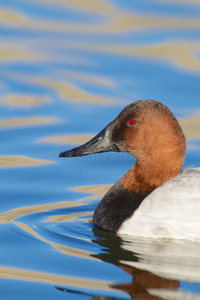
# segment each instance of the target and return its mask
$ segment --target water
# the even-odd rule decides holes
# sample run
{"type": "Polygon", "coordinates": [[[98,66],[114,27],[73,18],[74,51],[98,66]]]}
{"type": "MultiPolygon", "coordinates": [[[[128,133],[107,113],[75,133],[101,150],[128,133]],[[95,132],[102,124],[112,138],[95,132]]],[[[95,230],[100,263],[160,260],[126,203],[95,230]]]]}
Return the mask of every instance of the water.
{"type": "Polygon", "coordinates": [[[153,99],[161,101],[169,107],[179,119],[188,139],[187,159],[184,166],[199,166],[200,156],[200,1],[127,1],[71,0],[61,1],[45,0],[41,1],[7,0],[0,3],[0,128],[1,132],[0,167],[1,204],[0,213],[0,287],[2,299],[193,299],[200,299],[199,245],[186,242],[173,242],[166,241],[154,243],[142,240],[133,240],[127,237],[121,238],[94,228],[91,222],[92,214],[100,199],[112,183],[116,182],[130,167],[136,161],[132,157],[114,153],[100,154],[80,158],[58,159],[58,153],[85,141],[105,127],[121,110],[125,105],[138,99],[153,99]]]}

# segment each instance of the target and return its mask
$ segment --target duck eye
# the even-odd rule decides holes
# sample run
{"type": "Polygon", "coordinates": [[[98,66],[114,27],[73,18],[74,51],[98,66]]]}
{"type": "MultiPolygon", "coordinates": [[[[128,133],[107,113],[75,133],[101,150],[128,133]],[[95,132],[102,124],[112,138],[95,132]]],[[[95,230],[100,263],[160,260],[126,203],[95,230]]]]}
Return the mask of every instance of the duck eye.
{"type": "Polygon", "coordinates": [[[129,121],[129,125],[133,125],[136,124],[136,120],[134,119],[130,119],[129,121]]]}

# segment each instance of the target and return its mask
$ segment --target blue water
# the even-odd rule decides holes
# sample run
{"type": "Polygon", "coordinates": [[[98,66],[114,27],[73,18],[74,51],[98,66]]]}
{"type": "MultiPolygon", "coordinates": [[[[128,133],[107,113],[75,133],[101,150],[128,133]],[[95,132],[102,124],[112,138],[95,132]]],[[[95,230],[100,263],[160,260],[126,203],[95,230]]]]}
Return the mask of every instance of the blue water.
{"type": "Polygon", "coordinates": [[[166,104],[183,123],[183,130],[187,131],[188,147],[184,167],[200,165],[200,68],[200,4],[196,1],[123,1],[100,0],[82,1],[39,1],[9,0],[0,4],[0,132],[1,139],[0,158],[0,185],[1,189],[0,224],[0,287],[2,299],[185,299],[200,299],[199,245],[184,243],[157,243],[121,238],[93,227],[91,221],[93,213],[108,184],[113,184],[134,164],[135,159],[128,155],[112,153],[94,155],[80,158],[62,159],[57,158],[60,151],[71,148],[80,143],[81,135],[95,134],[104,128],[121,110],[126,104],[139,99],[155,99],[166,104]],[[55,140],[64,134],[64,140],[55,140]],[[69,136],[76,137],[76,141],[70,140],[69,136]],[[184,125],[186,119],[190,120],[184,125]]]}

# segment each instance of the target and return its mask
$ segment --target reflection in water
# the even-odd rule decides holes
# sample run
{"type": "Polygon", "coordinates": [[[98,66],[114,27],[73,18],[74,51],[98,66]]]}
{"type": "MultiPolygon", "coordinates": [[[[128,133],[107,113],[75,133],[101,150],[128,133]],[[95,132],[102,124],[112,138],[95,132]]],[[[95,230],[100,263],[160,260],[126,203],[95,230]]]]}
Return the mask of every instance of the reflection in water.
{"type": "Polygon", "coordinates": [[[181,127],[182,127],[187,139],[189,139],[200,138],[200,114],[197,115],[192,117],[184,118],[179,120],[181,127]]]}
{"type": "MultiPolygon", "coordinates": [[[[20,217],[34,213],[39,213],[60,208],[75,207],[84,205],[85,202],[96,199],[96,197],[101,197],[102,194],[104,190],[108,189],[107,186],[95,186],[91,186],[91,188],[86,186],[82,187],[73,188],[73,190],[80,192],[82,192],[81,191],[90,193],[95,195],[93,195],[88,197],[82,198],[76,201],[67,201],[44,204],[32,206],[20,207],[0,214],[0,223],[8,223],[13,221],[20,217]],[[97,193],[95,193],[95,190],[97,190],[97,193]]],[[[68,220],[70,219],[74,219],[73,215],[69,214],[68,216],[68,220]]],[[[56,222],[56,215],[52,216],[54,220],[54,222],[56,222]]],[[[58,215],[57,218],[58,218],[58,222],[60,222],[60,215],[58,215]]],[[[81,218],[82,214],[81,212],[76,217],[80,216],[81,218]]],[[[48,218],[44,221],[48,222],[48,218]]]]}
{"type": "MultiPolygon", "coordinates": [[[[88,251],[88,244],[92,244],[89,238],[75,236],[67,232],[59,243],[53,240],[54,233],[53,232],[45,236],[37,232],[37,228],[33,228],[26,224],[15,220],[14,224],[28,235],[37,239],[50,246],[57,251],[68,256],[70,256],[87,259],[89,263],[100,260],[107,263],[115,265],[131,276],[132,279],[125,284],[123,279],[117,284],[107,280],[106,281],[77,278],[27,270],[2,267],[0,269],[0,277],[24,280],[26,281],[43,282],[54,284],[57,289],[64,292],[90,296],[93,299],[128,299],[127,296],[114,297],[101,295],[109,291],[124,293],[134,299],[150,299],[154,300],[169,299],[176,297],[176,299],[186,299],[188,294],[179,292],[180,280],[187,280],[195,282],[200,282],[200,259],[199,257],[200,245],[196,244],[189,244],[182,242],[174,242],[167,240],[154,242],[146,240],[132,239],[129,237],[120,237],[114,234],[101,230],[97,227],[93,227],[93,234],[92,243],[98,244],[98,252],[93,252],[88,251]],[[77,247],[69,247],[66,238],[72,239],[77,242],[77,247]],[[82,240],[85,242],[80,250],[78,243],[82,240]]],[[[0,214],[1,223],[12,222],[17,218],[30,214],[41,215],[46,211],[54,211],[49,217],[43,216],[44,222],[71,222],[81,217],[91,215],[91,212],[81,211],[81,205],[84,209],[85,204],[90,201],[100,197],[109,189],[109,185],[101,186],[87,186],[74,188],[73,190],[95,194],[91,196],[83,198],[77,201],[70,201],[20,208],[0,214]],[[78,214],[72,211],[66,215],[56,214],[55,209],[70,207],[80,206],[78,214]]],[[[90,218],[85,218],[84,222],[90,222],[90,218]]]]}
{"type": "Polygon", "coordinates": [[[0,104],[5,105],[7,105],[15,107],[21,107],[30,108],[46,104],[51,103],[51,102],[50,98],[46,96],[42,97],[43,96],[27,95],[19,94],[21,95],[13,94],[12,94],[7,96],[0,102],[0,104]]]}
{"type": "MultiPolygon", "coordinates": [[[[22,13],[18,13],[10,10],[1,10],[0,15],[1,23],[8,27],[18,26],[18,28],[32,29],[39,32],[44,31],[76,34],[99,34],[104,35],[117,34],[119,35],[125,32],[139,31],[144,30],[155,31],[159,29],[172,30],[176,29],[183,30],[193,29],[194,30],[199,30],[200,24],[199,18],[179,17],[175,17],[163,15],[162,18],[155,14],[150,15],[144,14],[126,12],[123,8],[112,3],[101,3],[101,1],[94,1],[97,3],[92,3],[91,1],[73,3],[71,0],[65,3],[61,1],[66,7],[67,12],[67,6],[73,7],[85,13],[102,14],[102,21],[95,24],[88,24],[83,21],[78,22],[54,21],[50,19],[45,20],[31,17],[22,13]]],[[[177,42],[172,39],[167,42],[158,42],[148,45],[137,45],[110,43],[102,43],[98,44],[90,41],[72,42],[63,42],[63,40],[59,42],[59,48],[71,50],[88,51],[122,55],[126,56],[128,55],[142,57],[149,59],[169,61],[175,66],[177,66],[196,71],[200,71],[200,63],[196,54],[200,49],[200,44],[197,40],[183,39],[177,42]]],[[[94,96],[94,102],[106,103],[100,96],[89,94],[74,85],[66,84],[59,82],[51,82],[47,80],[42,83],[57,90],[61,94],[62,98],[66,99],[66,90],[68,90],[72,100],[76,101],[82,97],[84,102],[93,102],[90,97],[94,96]]],[[[15,42],[14,47],[8,47],[0,56],[7,60],[19,58],[20,59],[40,59],[44,57],[43,53],[40,49],[44,41],[39,39],[32,41],[33,45],[37,50],[31,54],[25,50],[17,50],[20,48],[15,42]]],[[[56,47],[58,50],[58,45],[51,41],[45,41],[45,46],[52,50],[56,47]]],[[[50,59],[55,59],[55,52],[53,51],[50,59]]],[[[106,97],[108,102],[112,103],[114,99],[106,97]]]]}
{"type": "MultiPolygon", "coordinates": [[[[55,31],[76,33],[95,34],[107,34],[120,33],[138,30],[154,30],[170,28],[187,29],[189,28],[198,29],[200,25],[200,21],[198,18],[182,17],[163,16],[161,17],[155,14],[150,15],[135,13],[134,12],[130,13],[126,12],[123,8],[112,3],[112,7],[108,6],[102,9],[102,17],[107,16],[107,18],[102,18],[102,22],[98,22],[92,26],[84,22],[67,22],[65,21],[61,22],[57,20],[53,22],[48,20],[44,20],[40,18],[35,18],[25,15],[21,13],[16,13],[12,11],[8,10],[4,10],[1,12],[2,18],[1,23],[11,26],[15,25],[24,27],[36,30],[45,31],[55,31]]],[[[96,12],[101,15],[97,5],[92,6],[95,8],[92,12],[93,14],[96,12]]],[[[87,7],[83,4],[82,7],[77,5],[75,6],[77,7],[86,9],[86,12],[89,13],[89,9],[87,11],[88,3],[86,3],[87,7]]],[[[72,6],[73,1],[69,1],[70,5],[72,6]]],[[[84,13],[84,10],[81,12],[84,13]]]]}
{"type": "Polygon", "coordinates": [[[105,185],[94,185],[84,186],[80,186],[72,188],[72,190],[79,192],[94,194],[94,196],[89,197],[90,199],[95,198],[95,199],[100,198],[102,198],[105,194],[111,187],[113,185],[107,184],[105,185]]]}
{"type": "Polygon", "coordinates": [[[84,72],[72,71],[74,70],[66,71],[66,70],[59,73],[62,75],[63,77],[63,75],[71,79],[72,80],[74,80],[90,84],[105,87],[115,87],[115,82],[108,77],[102,76],[96,74],[92,74],[84,72]]]}
{"type": "Polygon", "coordinates": [[[105,97],[87,92],[78,86],[78,85],[65,82],[55,81],[47,79],[43,79],[41,78],[34,81],[36,82],[36,83],[53,89],[59,94],[61,99],[65,101],[67,101],[88,103],[96,104],[94,103],[105,105],[112,104],[116,102],[116,100],[111,98],[105,97]]]}
{"type": "Polygon", "coordinates": [[[58,123],[62,120],[55,117],[37,116],[33,116],[31,117],[15,117],[11,118],[3,119],[0,120],[0,128],[2,129],[6,128],[4,129],[15,127],[15,128],[19,127],[23,127],[48,125],[58,123]]]}
{"type": "Polygon", "coordinates": [[[85,1],[79,0],[74,1],[66,0],[67,1],[59,0],[45,0],[46,2],[50,2],[62,5],[63,6],[70,7],[79,11],[80,10],[82,10],[88,13],[100,14],[104,15],[105,13],[106,15],[112,12],[113,8],[113,4],[105,1],[97,0],[83,0],[85,1]]]}
{"type": "MultiPolygon", "coordinates": [[[[130,275],[132,279],[130,282],[124,283],[113,284],[109,284],[110,288],[118,290],[129,295],[131,299],[149,299],[156,300],[166,299],[165,295],[170,293],[177,296],[177,291],[180,285],[179,281],[168,278],[162,277],[151,272],[135,267],[129,265],[130,262],[139,263],[142,258],[139,253],[135,253],[135,252],[124,249],[123,244],[123,240],[119,237],[111,233],[106,232],[94,227],[93,230],[95,237],[93,242],[98,244],[103,250],[98,254],[90,255],[105,262],[113,264],[117,266],[130,275]],[[122,260],[125,263],[121,263],[122,260]]],[[[68,288],[60,286],[56,288],[64,292],[68,293],[72,292],[78,295],[86,295],[91,297],[91,299],[99,299],[99,296],[93,292],[89,293],[83,292],[74,288],[68,288]]],[[[120,297],[101,296],[101,299],[118,299],[120,297]]],[[[119,299],[126,299],[128,298],[125,296],[119,299]]],[[[184,293],[181,295],[184,296],[184,293]]]]}
{"type": "Polygon", "coordinates": [[[167,43],[161,43],[151,44],[139,46],[132,45],[110,44],[102,44],[92,43],[88,44],[80,43],[82,44],[77,43],[65,45],[66,48],[71,49],[78,49],[86,51],[98,52],[112,55],[115,54],[120,55],[124,55],[124,57],[130,56],[149,59],[159,61],[165,62],[169,62],[175,67],[179,67],[190,70],[195,71],[200,71],[200,62],[196,53],[196,52],[200,51],[200,42],[191,42],[190,40],[186,41],[181,41],[178,43],[172,40],[167,43]]]}
{"type": "Polygon", "coordinates": [[[84,143],[88,141],[94,137],[94,134],[78,134],[72,135],[72,134],[70,135],[57,135],[44,137],[42,138],[37,141],[39,143],[45,143],[62,144],[75,144],[84,143]]]}
{"type": "MultiPolygon", "coordinates": [[[[172,96],[164,91],[171,89],[176,95],[180,80],[187,83],[186,91],[195,97],[195,77],[199,76],[200,66],[200,44],[198,37],[200,22],[197,12],[184,13],[186,0],[174,0],[165,12],[161,2],[154,10],[155,0],[149,11],[137,4],[129,9],[129,4],[122,1],[83,0],[30,0],[25,4],[21,1],[12,1],[0,8],[0,25],[2,29],[0,43],[0,61],[2,67],[0,87],[2,93],[0,103],[2,109],[0,129],[13,129],[4,133],[4,140],[9,140],[12,145],[12,138],[22,146],[16,138],[20,127],[41,126],[37,128],[31,128],[35,140],[46,145],[33,145],[39,148],[50,150],[47,143],[66,144],[80,144],[91,139],[93,135],[82,133],[79,123],[71,130],[68,122],[69,134],[65,135],[62,126],[42,128],[42,126],[60,123],[65,109],[66,119],[70,120],[73,113],[79,121],[83,114],[88,116],[97,111],[91,104],[99,105],[106,118],[110,112],[107,105],[114,105],[146,96],[163,95],[167,101],[172,96]],[[156,76],[151,88],[144,94],[144,88],[149,76],[156,76]],[[34,116],[23,115],[27,108],[34,111],[34,116]],[[178,7],[175,3],[180,3],[180,14],[178,7]],[[76,136],[72,132],[81,132],[76,136]],[[173,78],[168,78],[173,71],[173,78]],[[15,110],[16,117],[12,117],[15,110]]],[[[8,206],[3,206],[0,215],[1,234],[7,237],[2,245],[0,275],[2,279],[18,279],[19,285],[26,281],[48,283],[66,292],[78,293],[77,297],[86,296],[96,299],[185,299],[194,297],[179,290],[180,280],[200,282],[200,263],[199,259],[200,247],[196,245],[174,244],[168,241],[158,242],[154,244],[149,241],[132,240],[125,237],[121,238],[96,228],[92,230],[91,217],[98,198],[102,197],[111,185],[75,187],[74,191],[80,193],[90,193],[86,197],[73,202],[66,190],[66,201],[60,201],[58,189],[65,190],[67,184],[62,178],[69,178],[71,187],[81,183],[71,177],[70,170],[63,170],[59,164],[50,170],[57,173],[51,176],[49,167],[42,170],[42,174],[37,174],[39,179],[38,190],[34,191],[35,184],[26,186],[26,177],[34,180],[34,168],[27,170],[21,169],[19,179],[24,181],[16,188],[18,180],[13,187],[9,177],[5,177],[9,184],[3,188],[3,195],[8,200],[8,206]],[[39,249],[46,259],[40,264],[30,265],[28,260],[35,260],[34,251],[39,249]],[[80,275],[79,262],[84,262],[83,267],[91,266],[91,274],[80,275]],[[78,269],[74,276],[70,276],[72,269],[63,269],[74,260],[74,270],[78,264],[78,269]],[[52,257],[56,259],[57,269],[49,268],[52,257]],[[36,205],[28,206],[30,196],[37,199],[36,205]],[[20,259],[28,243],[30,252],[20,259]],[[116,269],[120,271],[119,281],[114,277],[116,269]],[[15,229],[9,237],[5,235],[10,228],[15,229]],[[107,275],[108,265],[116,267],[107,275]],[[47,198],[45,194],[47,179],[49,188],[47,198]],[[124,284],[123,274],[130,279],[124,284]],[[7,252],[8,262],[4,259],[4,251],[7,252]],[[117,298],[110,296],[118,294],[117,298]]],[[[54,163],[53,161],[14,155],[12,156],[0,156],[0,166],[4,179],[4,168],[10,167],[37,166],[54,163]]],[[[199,115],[179,120],[188,139],[200,138],[199,115]]],[[[102,175],[96,174],[97,182],[104,182],[102,175]]],[[[11,175],[11,179],[18,174],[18,168],[11,175]]],[[[199,5],[199,0],[191,0],[190,3],[199,5]]],[[[26,147],[31,147],[28,139],[26,147]]]]}
{"type": "Polygon", "coordinates": [[[85,259],[96,260],[96,257],[92,258],[88,252],[88,251],[77,248],[75,248],[58,243],[54,242],[43,237],[30,227],[27,225],[19,222],[15,222],[16,226],[23,230],[27,233],[32,237],[34,237],[43,242],[49,245],[54,249],[66,255],[69,255],[75,257],[83,258],[85,259]]]}
{"type": "Polygon", "coordinates": [[[59,275],[40,272],[31,271],[27,270],[11,268],[7,267],[0,267],[0,278],[13,279],[21,280],[38,282],[43,283],[47,283],[57,285],[62,285],[76,287],[78,286],[84,288],[88,288],[96,290],[108,291],[108,290],[112,291],[113,289],[112,288],[108,286],[107,282],[90,279],[76,278],[74,278],[70,276],[65,276],[59,275]]]}
{"type": "Polygon", "coordinates": [[[163,290],[172,289],[179,289],[179,281],[173,280],[158,276],[148,271],[139,269],[137,265],[142,258],[140,252],[137,253],[131,250],[125,249],[123,241],[120,237],[101,230],[95,227],[93,230],[96,238],[93,242],[98,244],[106,248],[103,253],[98,254],[96,257],[106,262],[113,263],[119,267],[132,276],[132,282],[120,284],[115,285],[114,287],[130,295],[132,299],[164,299],[151,294],[151,289],[165,289],[163,290]],[[131,262],[135,262],[136,267],[133,267],[128,264],[131,262]]]}
{"type": "Polygon", "coordinates": [[[15,155],[17,156],[0,156],[0,168],[15,167],[36,166],[39,165],[49,164],[51,164],[55,163],[54,161],[41,159],[36,159],[24,156],[19,156],[15,155]]]}
{"type": "Polygon", "coordinates": [[[27,49],[15,44],[14,46],[13,44],[9,45],[3,44],[2,46],[1,44],[0,55],[0,62],[22,61],[26,61],[27,62],[44,60],[44,58],[42,54],[40,54],[35,51],[27,50],[27,49]]]}

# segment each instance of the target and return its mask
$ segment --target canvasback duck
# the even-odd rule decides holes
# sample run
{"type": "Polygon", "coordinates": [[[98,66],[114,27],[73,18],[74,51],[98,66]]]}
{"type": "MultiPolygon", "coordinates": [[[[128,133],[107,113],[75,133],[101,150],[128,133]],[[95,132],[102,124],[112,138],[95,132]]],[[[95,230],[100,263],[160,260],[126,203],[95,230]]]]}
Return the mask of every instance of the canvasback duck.
{"type": "Polygon", "coordinates": [[[136,156],[136,162],[121,179],[114,184],[101,200],[94,213],[93,218],[93,223],[103,229],[120,234],[127,234],[135,237],[152,238],[170,238],[198,240],[200,237],[200,168],[188,169],[181,171],[185,159],[186,139],[184,134],[177,120],[170,110],[163,104],[154,100],[139,100],[126,106],[116,118],[110,123],[98,134],[88,142],[80,146],[70,150],[61,152],[59,157],[72,157],[111,151],[118,152],[126,152],[136,156]]]}

